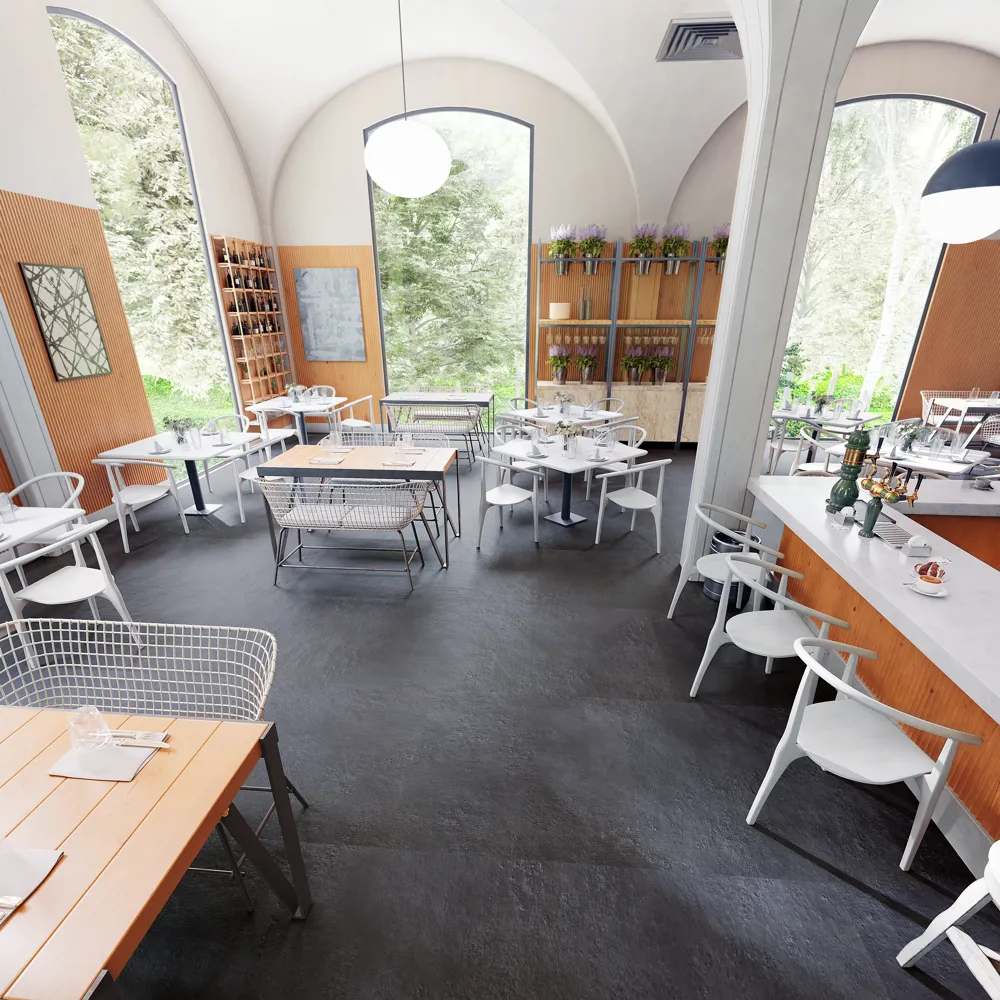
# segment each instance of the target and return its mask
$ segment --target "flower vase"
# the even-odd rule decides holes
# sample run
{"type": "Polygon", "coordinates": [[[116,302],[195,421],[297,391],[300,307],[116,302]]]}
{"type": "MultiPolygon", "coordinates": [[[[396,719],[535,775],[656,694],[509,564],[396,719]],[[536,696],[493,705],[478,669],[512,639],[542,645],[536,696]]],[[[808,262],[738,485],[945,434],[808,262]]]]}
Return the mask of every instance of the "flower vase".
{"type": "Polygon", "coordinates": [[[587,275],[596,275],[598,272],[598,264],[601,255],[585,254],[584,267],[584,273],[587,275]]]}
{"type": "Polygon", "coordinates": [[[570,412],[570,403],[566,401],[562,401],[559,405],[559,411],[561,415],[568,415],[570,412]]]}
{"type": "Polygon", "coordinates": [[[567,375],[566,369],[553,370],[553,381],[557,384],[562,385],[566,383],[567,375]]]}
{"type": "Polygon", "coordinates": [[[680,259],[675,256],[677,255],[669,254],[666,257],[671,258],[664,261],[664,275],[675,275],[679,273],[680,259]]]}
{"type": "Polygon", "coordinates": [[[664,385],[666,381],[666,368],[653,368],[653,381],[655,385],[664,385]]]}
{"type": "Polygon", "coordinates": [[[636,275],[639,276],[648,275],[650,271],[651,263],[650,255],[638,255],[634,263],[634,270],[636,275]]]}
{"type": "Polygon", "coordinates": [[[595,374],[595,370],[594,366],[585,366],[580,369],[580,380],[581,384],[591,384],[594,382],[595,374]]]}
{"type": "Polygon", "coordinates": [[[554,268],[556,275],[564,276],[569,273],[569,261],[566,254],[553,254],[552,257],[555,261],[554,268]]]}
{"type": "Polygon", "coordinates": [[[716,262],[715,267],[717,275],[723,275],[725,268],[725,263],[726,255],[722,254],[716,262]]]}
{"type": "Polygon", "coordinates": [[[637,385],[641,382],[642,374],[642,369],[630,367],[626,369],[627,381],[629,385],[637,385]]]}
{"type": "Polygon", "coordinates": [[[188,440],[187,430],[175,429],[173,432],[176,443],[181,446],[186,445],[188,440]]]}

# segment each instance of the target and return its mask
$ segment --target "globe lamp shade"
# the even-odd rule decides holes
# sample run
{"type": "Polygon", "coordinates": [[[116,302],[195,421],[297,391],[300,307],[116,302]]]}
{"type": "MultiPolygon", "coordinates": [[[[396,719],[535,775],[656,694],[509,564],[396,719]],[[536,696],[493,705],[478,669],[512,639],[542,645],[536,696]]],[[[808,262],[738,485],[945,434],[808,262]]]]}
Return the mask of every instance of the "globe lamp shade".
{"type": "Polygon", "coordinates": [[[966,243],[985,238],[1000,230],[1000,140],[989,140],[970,144],[952,155],[932,174],[922,193],[920,209],[923,223],[929,233],[946,243],[966,243]]]}
{"type": "Polygon", "coordinates": [[[438,190],[448,178],[451,166],[451,154],[442,136],[432,128],[414,120],[403,118],[386,123],[370,134],[366,144],[364,157],[366,168],[373,181],[390,194],[406,198],[424,197],[438,190]]]}

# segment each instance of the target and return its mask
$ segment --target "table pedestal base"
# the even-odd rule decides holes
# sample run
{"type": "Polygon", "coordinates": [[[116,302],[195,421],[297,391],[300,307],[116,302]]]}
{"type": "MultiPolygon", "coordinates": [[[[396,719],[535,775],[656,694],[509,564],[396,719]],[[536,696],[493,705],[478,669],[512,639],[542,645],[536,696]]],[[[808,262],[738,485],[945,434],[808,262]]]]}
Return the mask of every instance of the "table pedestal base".
{"type": "Polygon", "coordinates": [[[199,509],[195,504],[183,510],[186,516],[205,516],[213,514],[222,509],[223,504],[208,504],[199,509]]]}
{"type": "Polygon", "coordinates": [[[561,512],[545,515],[545,519],[564,526],[571,526],[588,520],[586,517],[570,512],[566,518],[561,512]]]}

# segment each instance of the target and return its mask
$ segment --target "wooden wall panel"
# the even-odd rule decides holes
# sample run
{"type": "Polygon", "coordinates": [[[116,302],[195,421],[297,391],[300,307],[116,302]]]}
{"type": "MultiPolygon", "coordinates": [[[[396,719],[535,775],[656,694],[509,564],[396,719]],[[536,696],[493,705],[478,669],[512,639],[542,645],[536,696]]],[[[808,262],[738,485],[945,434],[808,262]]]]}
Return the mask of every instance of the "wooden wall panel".
{"type": "MultiPolygon", "coordinates": [[[[994,839],[1000,838],[1000,726],[885,619],[795,534],[785,527],[780,547],[785,554],[783,564],[805,574],[807,579],[790,583],[789,593],[799,601],[852,623],[849,630],[831,629],[831,638],[874,650],[880,655],[878,661],[860,661],[858,674],[877,699],[928,720],[981,735],[985,740],[981,747],[960,746],[948,783],[961,801],[994,839]]],[[[936,758],[943,740],[910,731],[910,735],[925,751],[936,758]]]]}
{"type": "MultiPolygon", "coordinates": [[[[98,510],[113,502],[105,473],[90,464],[98,452],[122,445],[155,432],[98,210],[0,190],[0,294],[4,300],[61,468],[82,474],[87,482],[80,501],[88,511],[98,510]],[[111,374],[56,382],[20,269],[19,262],[83,267],[112,369],[111,374]]],[[[156,482],[157,470],[136,471],[134,481],[156,482]]]]}
{"type": "Polygon", "coordinates": [[[0,451],[0,492],[9,492],[14,488],[15,484],[4,454],[0,451]]]}
{"type": "MultiPolygon", "coordinates": [[[[378,401],[385,393],[381,337],[379,324],[377,288],[373,247],[369,245],[348,246],[278,246],[278,252],[289,337],[298,381],[303,385],[324,384],[334,386],[338,394],[353,400],[372,394],[376,419],[378,419],[378,401]],[[305,267],[352,267],[358,269],[366,353],[365,362],[306,362],[294,278],[294,269],[305,267]]],[[[358,409],[356,416],[367,420],[363,411],[358,409]]]]}
{"type": "Polygon", "coordinates": [[[951,245],[946,250],[908,378],[901,395],[899,418],[922,416],[920,389],[1000,389],[1000,311],[997,307],[995,290],[1000,282],[1000,241],[983,240],[972,243],[951,245]]]}
{"type": "Polygon", "coordinates": [[[1000,519],[991,517],[932,515],[914,515],[907,512],[907,516],[996,569],[1000,570],[1000,519]]]}

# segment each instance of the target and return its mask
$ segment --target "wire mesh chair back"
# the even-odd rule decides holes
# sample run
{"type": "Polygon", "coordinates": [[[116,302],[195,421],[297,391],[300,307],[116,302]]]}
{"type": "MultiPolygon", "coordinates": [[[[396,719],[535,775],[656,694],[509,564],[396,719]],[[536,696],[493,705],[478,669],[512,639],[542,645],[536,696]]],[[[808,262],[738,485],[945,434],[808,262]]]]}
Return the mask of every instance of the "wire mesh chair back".
{"type": "Polygon", "coordinates": [[[988,445],[996,446],[1000,445],[1000,416],[992,416],[984,420],[980,429],[979,436],[984,443],[988,445]]]}
{"type": "Polygon", "coordinates": [[[426,481],[390,482],[347,480],[299,483],[261,479],[260,486],[277,524],[282,528],[354,530],[387,530],[400,531],[419,518],[427,498],[429,485],[426,481]]]}
{"type": "Polygon", "coordinates": [[[418,404],[393,404],[385,406],[390,430],[397,432],[432,432],[451,435],[466,435],[475,432],[480,419],[479,407],[468,404],[449,405],[429,403],[418,404]]]}
{"type": "Polygon", "coordinates": [[[933,399],[977,399],[990,397],[991,391],[975,387],[971,389],[927,390],[921,390],[922,410],[922,421],[926,423],[931,420],[941,418],[947,411],[946,405],[933,403],[933,399]]]}
{"type": "Polygon", "coordinates": [[[253,628],[33,618],[0,625],[0,704],[32,708],[70,709],[89,704],[105,713],[243,721],[259,720],[276,670],[276,640],[271,633],[253,628]]]}

